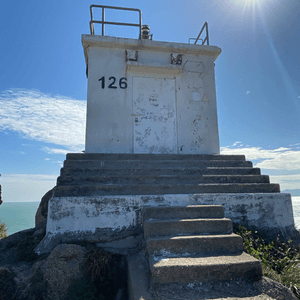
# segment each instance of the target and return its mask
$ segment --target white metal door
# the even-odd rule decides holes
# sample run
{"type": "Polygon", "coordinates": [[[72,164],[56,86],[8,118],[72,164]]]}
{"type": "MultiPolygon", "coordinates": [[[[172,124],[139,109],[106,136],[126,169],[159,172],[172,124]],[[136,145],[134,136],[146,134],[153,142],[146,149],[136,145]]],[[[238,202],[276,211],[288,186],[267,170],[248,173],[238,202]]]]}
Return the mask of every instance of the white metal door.
{"type": "Polygon", "coordinates": [[[133,77],[133,100],[134,144],[134,153],[177,153],[176,107],[175,102],[175,79],[139,77],[133,77]]]}

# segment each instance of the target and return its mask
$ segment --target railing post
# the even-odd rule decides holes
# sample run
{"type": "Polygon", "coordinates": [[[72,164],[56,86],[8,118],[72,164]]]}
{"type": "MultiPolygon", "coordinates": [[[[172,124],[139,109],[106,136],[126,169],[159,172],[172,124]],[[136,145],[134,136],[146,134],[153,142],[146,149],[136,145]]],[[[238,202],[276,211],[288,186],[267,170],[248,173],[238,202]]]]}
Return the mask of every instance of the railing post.
{"type": "Polygon", "coordinates": [[[140,28],[140,32],[139,39],[142,39],[142,18],[141,11],[139,11],[139,23],[140,27],[138,28],[140,28]]]}
{"type": "Polygon", "coordinates": [[[91,35],[94,35],[94,31],[93,28],[94,24],[92,23],[93,21],[93,15],[92,6],[91,4],[90,9],[91,20],[90,23],[90,29],[91,35]]]}
{"type": "Polygon", "coordinates": [[[104,25],[105,19],[105,9],[106,8],[102,7],[102,35],[105,35],[105,31],[104,29],[105,23],[104,25]]]}
{"type": "Polygon", "coordinates": [[[208,24],[206,21],[206,31],[207,41],[207,45],[209,45],[209,37],[208,28],[208,24]]]}

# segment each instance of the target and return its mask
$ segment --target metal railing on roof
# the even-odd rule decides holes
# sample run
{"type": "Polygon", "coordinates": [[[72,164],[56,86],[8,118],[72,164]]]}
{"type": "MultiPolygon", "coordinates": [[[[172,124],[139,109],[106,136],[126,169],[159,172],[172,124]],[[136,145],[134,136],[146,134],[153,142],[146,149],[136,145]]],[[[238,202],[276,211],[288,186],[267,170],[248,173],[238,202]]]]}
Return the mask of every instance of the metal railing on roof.
{"type": "Polygon", "coordinates": [[[105,33],[105,25],[113,25],[132,26],[139,27],[139,39],[143,38],[142,37],[142,14],[140,10],[138,9],[133,8],[117,7],[112,6],[96,5],[91,5],[90,8],[91,20],[89,24],[90,24],[90,29],[91,35],[94,35],[94,23],[101,24],[102,24],[102,35],[106,34],[105,33]],[[105,9],[127,10],[130,11],[137,11],[139,14],[139,23],[129,23],[115,22],[105,21],[105,9]],[[102,20],[94,20],[93,17],[93,8],[101,8],[102,10],[102,20]]]}
{"type": "Polygon", "coordinates": [[[209,37],[208,28],[208,24],[209,23],[205,22],[197,37],[198,38],[189,38],[189,44],[191,40],[195,40],[194,44],[197,44],[198,40],[201,40],[202,42],[201,46],[202,45],[206,44],[204,43],[206,42],[208,46],[209,44],[209,37]],[[203,33],[204,29],[206,29],[205,34],[206,32],[206,35],[204,39],[200,39],[201,34],[203,33]]]}

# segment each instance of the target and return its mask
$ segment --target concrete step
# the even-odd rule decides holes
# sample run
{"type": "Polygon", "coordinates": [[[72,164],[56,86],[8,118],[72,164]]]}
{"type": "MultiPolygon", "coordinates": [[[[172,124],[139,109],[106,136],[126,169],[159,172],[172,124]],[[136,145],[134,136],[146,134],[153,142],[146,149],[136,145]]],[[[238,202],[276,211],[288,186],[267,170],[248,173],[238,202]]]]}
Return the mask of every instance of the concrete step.
{"type": "Polygon", "coordinates": [[[157,207],[145,207],[143,210],[143,217],[144,221],[151,219],[162,219],[160,220],[173,218],[180,219],[189,219],[212,218],[224,218],[224,207],[221,205],[191,205],[189,206],[171,206],[165,207],[161,206],[157,207]]]}
{"type": "Polygon", "coordinates": [[[264,277],[260,280],[256,281],[238,278],[234,280],[227,280],[221,281],[217,280],[211,281],[194,281],[179,283],[160,284],[156,283],[151,286],[149,275],[149,267],[148,262],[142,252],[127,257],[128,267],[128,292],[130,300],[198,300],[202,299],[245,300],[270,300],[279,299],[298,300],[289,289],[268,278],[264,277]]]}
{"type": "Polygon", "coordinates": [[[230,219],[214,219],[177,219],[155,220],[152,219],[144,221],[144,237],[146,238],[152,236],[165,236],[180,235],[213,234],[232,234],[232,223],[230,219]]]}
{"type": "Polygon", "coordinates": [[[134,169],[137,168],[141,169],[144,168],[151,168],[159,166],[159,168],[180,167],[186,168],[191,167],[205,168],[210,167],[253,167],[252,162],[248,161],[228,160],[197,160],[199,159],[191,160],[139,160],[135,160],[64,160],[64,167],[75,168],[109,168],[117,169],[124,168],[134,169]]]}
{"type": "Polygon", "coordinates": [[[110,195],[143,195],[166,194],[183,194],[206,193],[275,193],[280,192],[279,184],[268,184],[264,183],[250,184],[240,184],[236,183],[234,184],[199,184],[195,185],[191,184],[169,184],[171,185],[163,184],[131,184],[103,185],[99,184],[89,185],[61,186],[56,186],[55,196],[87,196],[110,195]]]}
{"type": "Polygon", "coordinates": [[[80,168],[70,168],[65,167],[61,169],[61,176],[78,176],[82,175],[95,176],[107,175],[122,176],[130,176],[134,175],[141,176],[147,176],[170,175],[182,176],[189,175],[253,175],[260,175],[260,169],[258,168],[225,167],[220,168],[216,167],[208,167],[204,169],[196,167],[183,168],[177,167],[164,168],[162,169],[157,166],[150,168],[134,169],[122,168],[118,169],[96,168],[88,168],[83,166],[80,168]]]}
{"type": "Polygon", "coordinates": [[[147,237],[146,242],[148,255],[178,256],[183,255],[198,255],[203,256],[226,255],[241,254],[243,251],[243,241],[241,237],[235,234],[223,234],[221,235],[192,235],[184,236],[180,235],[174,236],[163,236],[147,237]]]}
{"type": "Polygon", "coordinates": [[[104,184],[126,184],[124,183],[133,184],[131,183],[140,184],[154,184],[156,183],[173,184],[179,183],[184,184],[213,183],[269,183],[269,176],[265,175],[181,175],[183,176],[175,175],[168,175],[146,176],[135,175],[123,176],[104,175],[100,176],[87,174],[82,175],[72,176],[73,175],[65,176],[59,176],[57,180],[57,185],[76,185],[79,181],[81,185],[82,184],[89,184],[93,183],[104,184]]]}
{"type": "Polygon", "coordinates": [[[197,154],[129,154],[107,153],[70,153],[65,157],[69,160],[133,160],[167,160],[192,160],[196,159],[207,160],[236,160],[245,161],[245,155],[219,155],[197,154]]]}
{"type": "Polygon", "coordinates": [[[215,256],[207,257],[188,257],[172,258],[152,256],[149,257],[149,263],[152,276],[152,282],[155,284],[165,284],[175,282],[188,284],[194,282],[223,281],[227,281],[235,279],[250,279],[259,280],[262,276],[262,268],[260,262],[256,259],[245,253],[238,255],[215,256]]]}

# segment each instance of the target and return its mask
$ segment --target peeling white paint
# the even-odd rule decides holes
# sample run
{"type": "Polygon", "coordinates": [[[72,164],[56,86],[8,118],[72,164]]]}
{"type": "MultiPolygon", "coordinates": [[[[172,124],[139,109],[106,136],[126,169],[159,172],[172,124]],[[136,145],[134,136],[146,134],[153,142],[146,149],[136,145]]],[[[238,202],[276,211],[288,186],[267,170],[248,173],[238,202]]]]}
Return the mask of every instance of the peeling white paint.
{"type": "Polygon", "coordinates": [[[140,115],[134,123],[134,153],[176,153],[177,151],[176,119],[175,100],[175,79],[159,79],[144,77],[133,77],[133,114],[140,115]]]}
{"type": "Polygon", "coordinates": [[[251,194],[198,194],[138,195],[83,197],[55,197],[49,200],[49,211],[47,223],[47,233],[51,234],[58,233],[82,231],[95,231],[95,229],[107,229],[116,230],[142,226],[142,208],[148,206],[176,206],[199,205],[224,205],[225,217],[230,219],[234,222],[240,223],[251,227],[255,226],[267,230],[274,230],[279,232],[286,228],[294,226],[294,222],[291,198],[290,194],[276,193],[259,193],[251,194]]]}

